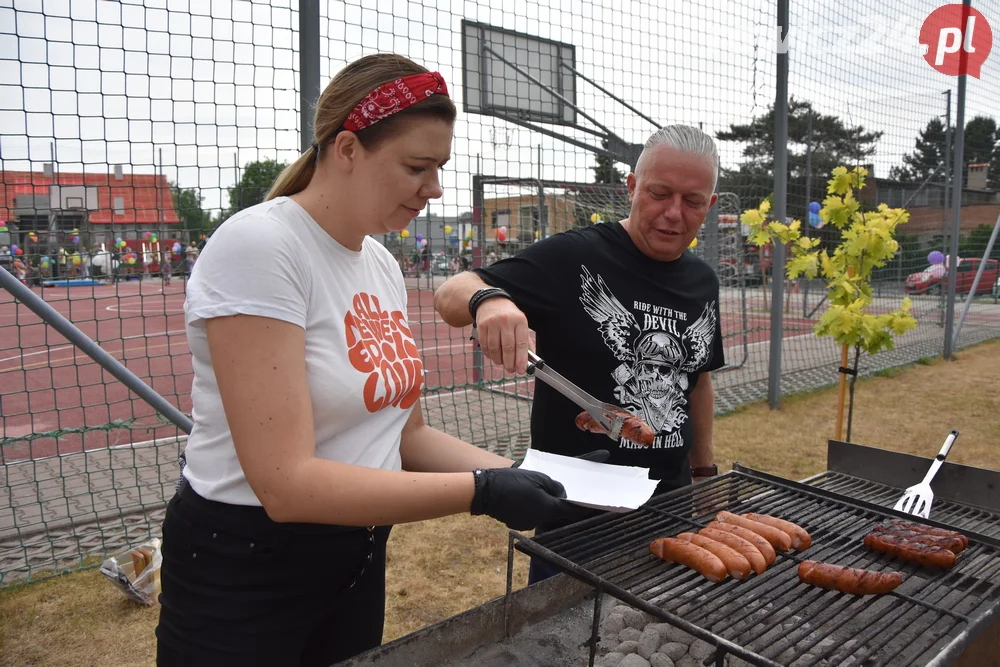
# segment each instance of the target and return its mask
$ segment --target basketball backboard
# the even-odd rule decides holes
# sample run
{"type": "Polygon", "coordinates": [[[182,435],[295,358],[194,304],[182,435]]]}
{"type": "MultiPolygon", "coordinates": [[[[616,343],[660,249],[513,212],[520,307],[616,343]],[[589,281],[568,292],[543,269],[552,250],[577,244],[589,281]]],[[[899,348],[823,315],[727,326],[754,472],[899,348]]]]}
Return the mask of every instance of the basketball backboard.
{"type": "Polygon", "coordinates": [[[575,69],[575,49],[573,45],[537,37],[470,21],[463,21],[463,38],[464,108],[466,112],[513,117],[529,121],[572,125],[576,124],[576,88],[574,75],[563,64],[575,69]]]}
{"type": "Polygon", "coordinates": [[[93,211],[99,209],[98,196],[98,188],[94,186],[72,185],[51,185],[50,189],[50,209],[57,210],[88,210],[93,211]]]}
{"type": "Polygon", "coordinates": [[[658,123],[600,85],[579,72],[576,63],[576,49],[573,45],[463,19],[463,103],[465,112],[494,116],[509,122],[561,140],[597,154],[601,154],[634,167],[643,145],[626,142],[580,107],[577,101],[577,79],[582,79],[641,117],[659,127],[658,123]],[[607,148],[543,127],[537,123],[570,127],[601,138],[607,143],[607,148]],[[589,121],[596,129],[581,126],[579,118],[589,121]]]}

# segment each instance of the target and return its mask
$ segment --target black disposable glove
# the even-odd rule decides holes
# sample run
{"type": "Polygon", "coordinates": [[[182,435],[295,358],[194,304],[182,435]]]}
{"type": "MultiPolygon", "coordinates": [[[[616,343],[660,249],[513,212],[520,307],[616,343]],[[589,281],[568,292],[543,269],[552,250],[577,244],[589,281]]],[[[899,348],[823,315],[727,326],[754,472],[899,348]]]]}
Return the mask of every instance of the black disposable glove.
{"type": "Polygon", "coordinates": [[[542,473],[509,467],[478,470],[474,473],[476,477],[475,492],[471,507],[471,515],[488,515],[500,521],[513,530],[530,530],[541,524],[566,524],[574,522],[590,514],[587,509],[568,502],[563,485],[542,473]]]}

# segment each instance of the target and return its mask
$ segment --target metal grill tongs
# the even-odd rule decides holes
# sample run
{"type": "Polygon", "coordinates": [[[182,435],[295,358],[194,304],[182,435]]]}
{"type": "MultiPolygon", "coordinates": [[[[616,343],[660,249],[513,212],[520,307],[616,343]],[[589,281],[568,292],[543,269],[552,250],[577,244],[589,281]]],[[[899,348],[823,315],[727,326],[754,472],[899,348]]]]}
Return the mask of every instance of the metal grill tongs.
{"type": "Polygon", "coordinates": [[[529,364],[527,368],[528,373],[540,379],[589,413],[594,420],[603,428],[608,436],[615,441],[619,440],[624,422],[625,416],[621,414],[621,409],[609,403],[601,402],[554,370],[543,360],[529,349],[528,354],[529,364]]]}
{"type": "MultiPolygon", "coordinates": [[[[541,380],[586,411],[602,428],[609,437],[617,442],[619,440],[626,416],[621,413],[621,409],[611,404],[600,401],[554,370],[534,352],[529,349],[527,373],[541,380]]],[[[481,345],[476,327],[473,326],[470,339],[481,345]]]]}

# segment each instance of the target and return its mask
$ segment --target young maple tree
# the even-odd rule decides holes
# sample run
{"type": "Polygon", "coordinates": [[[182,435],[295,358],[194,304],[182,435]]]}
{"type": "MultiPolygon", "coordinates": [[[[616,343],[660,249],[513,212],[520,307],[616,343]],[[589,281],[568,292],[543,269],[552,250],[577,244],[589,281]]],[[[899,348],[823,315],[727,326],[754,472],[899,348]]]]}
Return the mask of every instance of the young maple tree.
{"type": "MultiPolygon", "coordinates": [[[[787,276],[791,281],[801,276],[812,279],[821,273],[827,282],[829,304],[813,329],[818,336],[830,336],[839,344],[855,350],[855,357],[851,388],[852,403],[859,356],[862,351],[872,354],[895,347],[893,338],[915,328],[917,323],[911,312],[911,299],[905,296],[898,308],[888,312],[868,312],[874,300],[871,279],[874,270],[885,266],[898,252],[900,246],[894,238],[897,226],[909,221],[909,213],[903,208],[891,208],[882,203],[873,211],[864,211],[854,192],[865,188],[866,168],[856,167],[850,171],[844,165],[834,168],[819,215],[825,224],[831,224],[841,231],[841,241],[831,256],[825,249],[816,249],[821,239],[803,236],[799,219],[787,223],[769,220],[770,202],[763,200],[758,208],[746,210],[740,218],[751,229],[750,242],[759,247],[780,243],[789,247],[791,254],[785,266],[787,276]]],[[[850,439],[850,416],[847,435],[850,439]]]]}

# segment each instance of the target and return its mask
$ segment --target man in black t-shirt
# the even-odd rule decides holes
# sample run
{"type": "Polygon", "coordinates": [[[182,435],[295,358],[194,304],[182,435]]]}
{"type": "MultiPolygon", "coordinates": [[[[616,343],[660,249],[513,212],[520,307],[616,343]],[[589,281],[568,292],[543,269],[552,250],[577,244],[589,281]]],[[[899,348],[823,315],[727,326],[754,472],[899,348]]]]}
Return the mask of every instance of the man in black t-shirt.
{"type": "MultiPolygon", "coordinates": [[[[514,257],[451,278],[435,293],[435,307],[447,323],[460,328],[475,321],[484,355],[510,372],[526,372],[529,328],[536,333],[536,353],[560,373],[600,400],[617,405],[643,419],[656,433],[653,445],[644,448],[623,439],[614,444],[604,435],[581,431],[574,423],[582,409],[542,382],[536,382],[531,417],[532,448],[573,457],[603,447],[612,452],[608,463],[649,468],[651,478],[660,480],[656,493],[670,491],[715,473],[712,438],[714,395],[709,372],[725,365],[720,326],[719,282],[709,266],[687,250],[715,202],[718,158],[713,139],[695,127],[676,125],[659,130],[648,139],[634,171],[627,178],[631,209],[628,219],[564,232],[533,244],[514,257]]],[[[533,561],[531,581],[545,576],[533,561]]]]}

